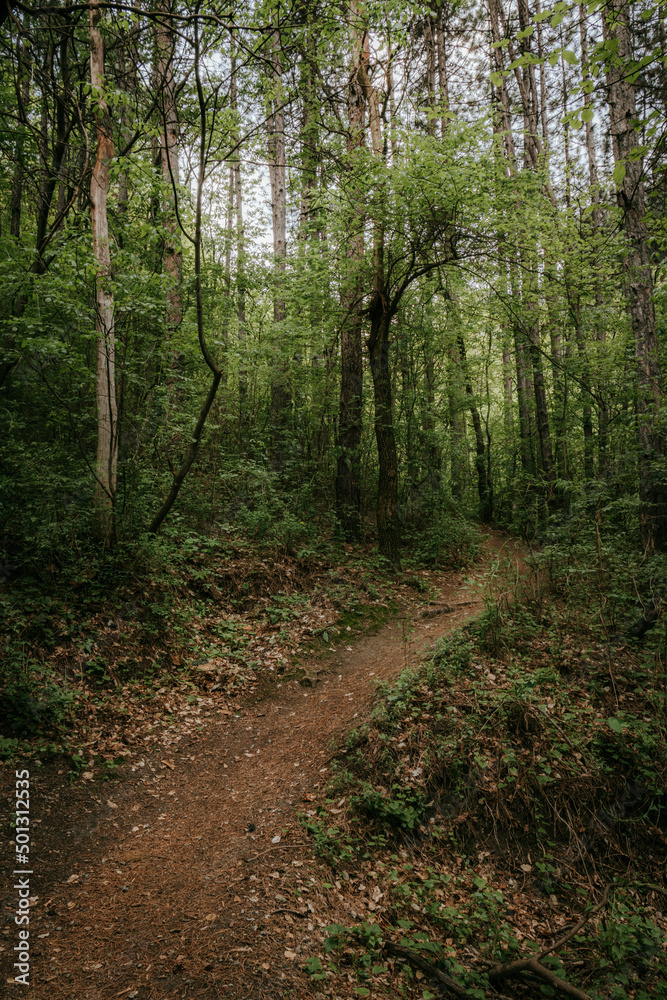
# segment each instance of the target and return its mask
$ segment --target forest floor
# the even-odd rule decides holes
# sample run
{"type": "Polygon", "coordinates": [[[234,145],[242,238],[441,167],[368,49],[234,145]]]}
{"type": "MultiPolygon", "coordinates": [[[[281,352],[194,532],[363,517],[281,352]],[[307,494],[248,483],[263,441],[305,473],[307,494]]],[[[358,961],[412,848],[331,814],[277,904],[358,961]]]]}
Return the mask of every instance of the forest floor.
{"type": "MultiPolygon", "coordinates": [[[[36,998],[111,998],[315,996],[319,991],[302,969],[304,959],[321,951],[324,926],[374,909],[369,893],[348,884],[344,893],[330,883],[298,818],[326,782],[329,762],[351,729],[368,715],[377,682],[392,679],[441,637],[481,609],[480,573],[506,542],[499,533],[490,532],[472,578],[466,581],[460,572],[421,572],[428,600],[404,587],[397,614],[371,634],[346,640],[344,630],[325,654],[301,660],[299,671],[253,693],[237,711],[209,718],[207,728],[192,730],[190,721],[174,721],[158,745],[130,755],[115,781],[101,787],[88,772],[74,784],[56,766],[37,768],[31,776],[32,867],[31,994],[36,998]]],[[[16,928],[4,926],[4,981],[11,983],[11,956],[16,928]]],[[[3,909],[12,921],[15,905],[11,885],[3,886],[3,909]]]]}
{"type": "MultiPolygon", "coordinates": [[[[273,566],[284,586],[273,598],[260,591],[277,584],[244,561],[223,563],[238,595],[249,579],[258,591],[246,608],[227,605],[213,584],[195,617],[176,616],[190,631],[162,629],[154,650],[130,619],[92,608],[75,639],[92,659],[83,663],[73,644],[56,646],[55,659],[81,683],[68,751],[38,742],[16,744],[13,762],[0,770],[2,797],[10,820],[15,768],[30,768],[30,994],[38,1000],[162,1000],[169,997],[239,1000],[433,998],[443,989],[442,967],[468,984],[449,991],[470,997],[562,995],[637,1000],[667,997],[665,857],[667,842],[660,802],[665,775],[664,727],[653,708],[665,701],[661,674],[639,649],[615,647],[586,623],[586,614],[544,594],[521,544],[491,530],[470,572],[424,570],[382,577],[363,566],[324,566],[295,584],[296,561],[273,566]],[[493,980],[494,964],[537,956],[539,965],[493,980]],[[151,669],[125,684],[120,669],[131,656],[151,669]],[[549,951],[562,940],[567,965],[549,951]]],[[[4,916],[0,957],[8,997],[23,987],[13,982],[16,890],[7,878],[0,890],[4,916]]],[[[12,834],[2,846],[3,871],[13,871],[12,834]]],[[[140,598],[117,594],[122,610],[140,598]]]]}

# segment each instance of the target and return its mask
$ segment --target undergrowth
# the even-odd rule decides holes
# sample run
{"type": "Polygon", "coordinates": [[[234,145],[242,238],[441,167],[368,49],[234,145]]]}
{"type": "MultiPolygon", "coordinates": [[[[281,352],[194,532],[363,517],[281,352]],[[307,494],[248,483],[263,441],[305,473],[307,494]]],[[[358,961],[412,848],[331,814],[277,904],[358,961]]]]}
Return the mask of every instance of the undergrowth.
{"type": "MultiPolygon", "coordinates": [[[[302,818],[339,883],[365,890],[364,907],[353,924],[333,927],[321,958],[335,991],[342,954],[360,982],[357,995],[374,995],[397,978],[408,995],[433,995],[428,974],[417,989],[414,960],[392,956],[391,946],[420,955],[464,984],[469,996],[486,997],[494,984],[522,996],[555,995],[555,975],[596,1000],[667,997],[666,885],[664,863],[667,840],[667,738],[664,613],[659,614],[643,642],[617,635],[618,622],[631,621],[631,598],[618,599],[612,621],[605,617],[610,602],[592,600],[583,553],[579,580],[575,561],[549,549],[522,566],[513,561],[499,562],[489,576],[485,611],[476,622],[440,641],[428,660],[405,670],[397,681],[380,688],[371,719],[352,733],[337,760],[327,799],[302,818]],[[568,940],[540,960],[541,982],[524,969],[505,978],[497,970],[511,960],[540,955],[562,936],[568,940]],[[567,930],[581,918],[587,918],[578,933],[567,939],[567,930]]],[[[595,573],[615,577],[608,564],[594,565],[595,573]]]]}

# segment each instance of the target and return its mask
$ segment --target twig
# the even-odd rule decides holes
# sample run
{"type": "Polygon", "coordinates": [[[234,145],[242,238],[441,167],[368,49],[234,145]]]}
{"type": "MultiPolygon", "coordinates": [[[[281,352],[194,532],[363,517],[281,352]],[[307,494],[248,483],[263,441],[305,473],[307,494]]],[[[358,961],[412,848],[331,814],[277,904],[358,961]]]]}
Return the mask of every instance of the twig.
{"type": "Polygon", "coordinates": [[[563,994],[578,1000],[590,1000],[590,996],[571,984],[561,979],[550,970],[540,963],[543,958],[559,949],[576,935],[592,917],[607,905],[612,884],[608,884],[605,889],[602,899],[576,923],[573,927],[537,956],[516,960],[495,966],[488,973],[489,979],[493,982],[498,980],[512,978],[523,972],[528,972],[538,977],[563,994]]]}
{"type": "Polygon", "coordinates": [[[425,959],[415,950],[398,945],[391,941],[385,939],[383,945],[384,950],[388,953],[404,959],[422,972],[430,979],[459,997],[470,998],[471,994],[459,983],[448,975],[437,968],[425,959]]]}
{"type": "Polygon", "coordinates": [[[605,889],[601,901],[595,906],[577,922],[571,930],[567,932],[552,945],[539,954],[538,960],[559,949],[573,937],[578,933],[581,929],[593,916],[607,905],[612,884],[608,884],[605,889]]]}
{"type": "Polygon", "coordinates": [[[502,979],[511,978],[522,972],[530,972],[563,994],[577,1000],[591,1000],[590,995],[561,979],[539,962],[537,958],[533,957],[528,959],[517,960],[492,969],[488,974],[489,978],[492,982],[502,979]]]}

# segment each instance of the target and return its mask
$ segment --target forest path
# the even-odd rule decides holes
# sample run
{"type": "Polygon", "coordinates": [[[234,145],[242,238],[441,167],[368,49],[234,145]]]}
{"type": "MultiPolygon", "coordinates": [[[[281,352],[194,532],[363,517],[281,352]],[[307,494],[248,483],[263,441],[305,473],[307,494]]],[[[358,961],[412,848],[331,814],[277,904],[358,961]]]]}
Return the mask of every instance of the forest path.
{"type": "MultiPolygon", "coordinates": [[[[90,800],[89,817],[62,818],[73,827],[61,835],[62,849],[51,853],[52,869],[61,873],[35,905],[30,924],[31,956],[31,995],[37,1000],[106,1000],[111,997],[144,1000],[179,996],[205,998],[304,997],[316,994],[301,969],[304,959],[321,949],[321,927],[342,916],[334,886],[326,898],[309,890],[310,877],[320,863],[296,817],[326,778],[334,744],[366,717],[374,695],[374,681],[394,678],[438,639],[481,609],[481,574],[503,546],[519,560],[519,549],[498,532],[489,531],[483,556],[464,585],[460,573],[433,574],[430,581],[440,591],[430,612],[411,610],[368,636],[339,644],[330,658],[308,664],[313,687],[289,680],[226,722],[216,723],[191,745],[143,758],[132,778],[109,787],[99,808],[90,800]]],[[[38,829],[45,848],[56,827],[52,816],[38,829]]],[[[36,845],[35,868],[47,864],[36,845]]],[[[359,901],[359,912],[373,908],[372,902],[359,901]]],[[[7,986],[13,996],[20,985],[7,986]]]]}

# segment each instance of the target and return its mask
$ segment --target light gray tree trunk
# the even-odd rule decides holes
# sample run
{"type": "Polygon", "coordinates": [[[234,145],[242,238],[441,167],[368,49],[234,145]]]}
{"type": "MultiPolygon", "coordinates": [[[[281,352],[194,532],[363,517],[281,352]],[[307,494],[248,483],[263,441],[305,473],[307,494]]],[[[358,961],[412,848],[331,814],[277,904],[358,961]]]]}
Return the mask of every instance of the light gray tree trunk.
{"type": "Polygon", "coordinates": [[[114,304],[107,209],[111,165],[114,157],[112,130],[104,89],[104,44],[98,25],[101,12],[95,0],[91,0],[89,8],[90,56],[90,73],[96,125],[96,155],[91,178],[90,192],[93,251],[97,263],[95,328],[97,337],[96,401],[98,427],[95,498],[96,532],[105,542],[109,542],[115,529],[115,505],[118,445],[117,410],[115,377],[115,349],[114,304]]]}

